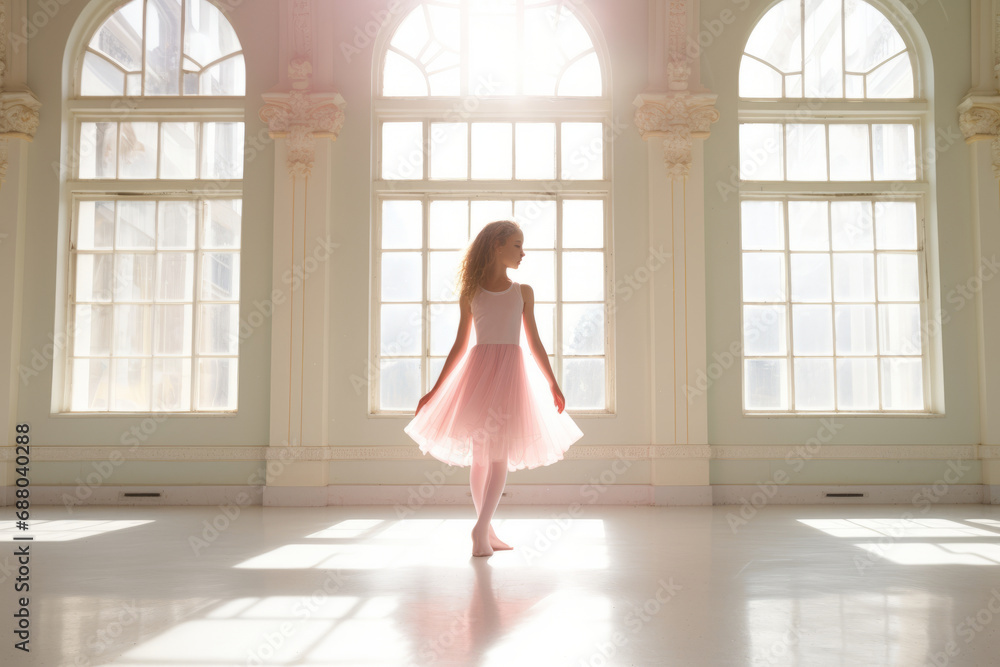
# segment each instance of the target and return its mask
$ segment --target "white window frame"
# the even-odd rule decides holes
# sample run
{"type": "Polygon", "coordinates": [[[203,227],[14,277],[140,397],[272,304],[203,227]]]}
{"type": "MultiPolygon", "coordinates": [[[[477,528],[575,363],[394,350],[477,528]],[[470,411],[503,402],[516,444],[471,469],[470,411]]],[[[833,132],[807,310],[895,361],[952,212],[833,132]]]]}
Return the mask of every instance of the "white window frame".
{"type": "MultiPolygon", "coordinates": [[[[409,8],[386,26],[375,48],[372,107],[373,153],[371,178],[373,230],[370,261],[373,268],[370,284],[372,323],[369,345],[373,381],[369,382],[368,417],[373,418],[412,415],[411,411],[382,409],[380,403],[382,354],[381,349],[381,265],[382,251],[382,202],[387,199],[418,199],[423,202],[422,265],[423,276],[427,277],[428,229],[428,201],[436,199],[503,199],[520,200],[545,199],[601,199],[604,203],[604,355],[571,355],[575,358],[603,358],[605,362],[605,409],[586,410],[566,408],[573,414],[616,414],[613,309],[612,182],[612,147],[615,128],[606,51],[580,11],[573,12],[590,34],[602,69],[602,96],[508,96],[491,98],[472,95],[411,97],[382,96],[385,56],[394,30],[409,14],[409,8]],[[465,179],[430,179],[430,127],[432,122],[464,122],[470,124],[476,122],[555,122],[555,179],[540,180],[488,180],[471,178],[471,141],[467,153],[470,168],[465,179]],[[598,180],[561,179],[561,122],[602,122],[604,132],[602,154],[604,179],[598,180]],[[423,169],[420,179],[382,179],[382,127],[385,122],[423,122],[423,169]],[[467,111],[472,100],[474,112],[467,111]]],[[[555,318],[553,350],[547,350],[552,370],[562,385],[562,319],[559,307],[562,303],[562,206],[557,204],[555,263],[555,318]]],[[[419,358],[421,362],[421,395],[430,390],[430,309],[441,302],[428,300],[425,285],[421,299],[421,355],[398,355],[391,358],[419,358]]],[[[465,61],[463,57],[461,81],[465,87],[465,61]]],[[[516,165],[516,142],[512,142],[512,159],[516,165]]]]}
{"type": "MultiPolygon", "coordinates": [[[[896,15],[877,2],[864,0],[892,21],[909,53],[914,80],[914,99],[822,99],[804,97],[762,98],[737,97],[738,125],[746,123],[871,123],[910,124],[914,126],[915,178],[911,180],[876,181],[873,167],[871,181],[789,181],[787,167],[788,152],[785,146],[782,151],[785,180],[739,180],[739,202],[750,200],[782,200],[785,212],[783,232],[786,300],[769,304],[786,307],[786,355],[766,358],[787,359],[788,406],[795,404],[790,255],[788,240],[787,202],[795,199],[915,201],[917,210],[918,266],[920,273],[920,309],[923,391],[923,408],[918,410],[883,410],[881,360],[883,356],[879,343],[878,296],[876,291],[876,363],[879,408],[861,411],[841,410],[798,410],[791,406],[786,410],[748,410],[747,404],[744,306],[758,303],[743,301],[743,257],[745,252],[740,244],[740,390],[742,415],[747,416],[777,417],[866,416],[928,416],[944,414],[939,333],[926,326],[931,314],[940,312],[935,280],[937,255],[930,230],[936,228],[935,219],[936,200],[933,168],[925,158],[926,147],[934,148],[934,127],[932,104],[922,96],[927,89],[923,81],[919,52],[896,15]]],[[[869,160],[874,162],[874,149],[869,128],[869,160]]],[[[836,360],[843,358],[836,354],[836,341],[834,337],[834,380],[836,389],[836,360]]],[[[877,255],[881,252],[876,248],[870,251],[876,266],[875,278],[877,287],[877,255]]],[[[742,208],[740,204],[740,232],[737,238],[742,238],[742,208]]],[[[832,258],[835,253],[832,246],[825,253],[832,258]]],[[[829,135],[827,131],[827,160],[829,165],[829,135]]]]}
{"type": "MultiPolygon", "coordinates": [[[[211,358],[232,358],[237,360],[236,407],[231,410],[198,410],[198,336],[200,329],[199,309],[201,250],[202,212],[196,211],[192,312],[192,342],[191,409],[181,411],[160,411],[152,409],[136,411],[114,410],[109,402],[109,409],[100,411],[72,411],[72,378],[75,290],[77,210],[79,202],[89,200],[175,200],[203,202],[208,199],[244,199],[243,179],[160,179],[80,179],[81,127],[84,122],[221,122],[242,123],[245,128],[241,159],[246,160],[246,96],[160,95],[85,96],[80,93],[84,54],[89,48],[91,33],[76,56],[73,69],[72,96],[64,102],[64,127],[68,128],[66,146],[70,156],[64,180],[60,182],[60,205],[68,232],[60,241],[59,262],[65,272],[63,284],[62,319],[65,324],[65,346],[55,362],[62,377],[54,377],[51,413],[62,416],[92,416],[159,415],[182,416],[235,415],[239,411],[240,355],[211,354],[211,358]]],[[[202,132],[198,125],[196,145],[196,175],[201,173],[202,132]]],[[[121,7],[116,6],[94,24],[96,30],[121,7]]],[[[158,127],[157,174],[160,168],[159,144],[162,134],[158,127]]],[[[242,232],[240,248],[234,252],[242,258],[242,232]]],[[[213,304],[238,303],[212,300],[213,304]]],[[[241,261],[239,281],[244,270],[241,261]]]]}

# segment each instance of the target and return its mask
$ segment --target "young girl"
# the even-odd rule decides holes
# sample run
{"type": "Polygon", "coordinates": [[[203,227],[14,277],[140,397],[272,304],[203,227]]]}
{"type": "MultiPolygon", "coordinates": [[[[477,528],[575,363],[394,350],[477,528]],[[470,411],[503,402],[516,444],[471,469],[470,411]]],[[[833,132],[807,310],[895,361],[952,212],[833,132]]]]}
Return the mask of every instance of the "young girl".
{"type": "Polygon", "coordinates": [[[534,299],[532,287],[509,280],[506,269],[517,269],[523,257],[523,234],[516,222],[504,220],[487,223],[467,249],[459,268],[460,320],[455,342],[434,387],[418,403],[414,417],[403,430],[420,445],[420,450],[451,465],[470,466],[470,485],[478,519],[472,531],[473,556],[490,556],[494,551],[513,548],[498,539],[490,524],[505,486],[507,471],[548,465],[562,459],[565,451],[583,435],[571,417],[564,412],[565,402],[537,332],[533,311],[534,299]],[[528,363],[520,345],[522,316],[531,353],[537,367],[528,363]],[[466,353],[473,323],[477,341],[466,353]]]}

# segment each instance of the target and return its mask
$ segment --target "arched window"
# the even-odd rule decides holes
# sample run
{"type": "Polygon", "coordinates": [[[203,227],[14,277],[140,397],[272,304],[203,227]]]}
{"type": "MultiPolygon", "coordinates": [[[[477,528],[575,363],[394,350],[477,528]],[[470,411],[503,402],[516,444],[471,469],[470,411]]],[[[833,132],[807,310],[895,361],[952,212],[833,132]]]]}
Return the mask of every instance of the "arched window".
{"type": "Polygon", "coordinates": [[[930,213],[930,166],[918,160],[922,139],[931,127],[930,108],[922,93],[918,59],[897,21],[864,0],[780,0],[761,18],[747,41],[739,75],[744,412],[933,412],[931,348],[922,324],[926,321],[928,289],[924,247],[925,221],[930,213]]]}
{"type": "Polygon", "coordinates": [[[95,30],[77,61],[74,94],[67,104],[74,155],[66,189],[72,219],[69,246],[68,352],[61,412],[153,412],[236,411],[237,403],[238,332],[244,129],[245,70],[240,42],[224,14],[208,0],[131,0],[118,9],[95,30]]]}
{"type": "Polygon", "coordinates": [[[373,412],[411,412],[437,379],[452,345],[460,316],[454,281],[461,252],[487,222],[512,217],[524,228],[526,257],[520,268],[508,273],[513,280],[533,286],[538,332],[571,411],[613,411],[607,325],[610,190],[609,147],[613,131],[609,88],[600,41],[579,15],[563,2],[445,0],[413,3],[386,37],[378,54],[373,120],[376,160],[373,177],[376,211],[373,350],[379,372],[370,397],[373,412]]]}

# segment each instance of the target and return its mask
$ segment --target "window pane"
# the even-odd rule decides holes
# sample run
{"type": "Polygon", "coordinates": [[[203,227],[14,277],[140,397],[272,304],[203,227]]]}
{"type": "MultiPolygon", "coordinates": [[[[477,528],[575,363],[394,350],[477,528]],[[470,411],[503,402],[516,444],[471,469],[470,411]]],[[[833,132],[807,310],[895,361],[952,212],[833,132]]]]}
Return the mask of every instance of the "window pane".
{"type": "Polygon", "coordinates": [[[772,68],[755,59],[744,55],[741,61],[739,76],[739,93],[742,98],[778,98],[782,96],[782,76],[772,68]]]}
{"type": "Polygon", "coordinates": [[[389,410],[410,410],[414,409],[421,396],[421,361],[417,359],[391,359],[381,358],[379,373],[379,404],[382,409],[389,410]]]}
{"type": "Polygon", "coordinates": [[[567,301],[599,301],[604,299],[604,252],[566,252],[562,253],[563,275],[563,299],[567,301]]]}
{"type": "Polygon", "coordinates": [[[153,297],[153,289],[155,272],[154,255],[150,254],[128,254],[120,253],[116,255],[115,296],[115,301],[151,301],[153,297]]]}
{"type": "Polygon", "coordinates": [[[743,301],[748,302],[780,302],[786,300],[784,265],[784,255],[779,253],[743,253],[743,301]]]}
{"type": "Polygon", "coordinates": [[[863,124],[831,124],[829,128],[830,162],[830,179],[836,181],[858,181],[871,180],[871,169],[870,160],[868,126],[863,124]]]}
{"type": "Polygon", "coordinates": [[[914,80],[909,53],[903,53],[893,59],[888,61],[866,77],[868,98],[891,98],[904,99],[914,97],[914,80]]]}
{"type": "Polygon", "coordinates": [[[746,200],[741,203],[741,211],[742,249],[747,250],[784,250],[784,213],[782,201],[766,201],[746,200]]]}
{"type": "Polygon", "coordinates": [[[874,272],[874,259],[871,254],[837,253],[834,257],[834,300],[839,301],[874,301],[875,297],[874,272]]]}
{"type": "MultiPolygon", "coordinates": [[[[600,200],[564,200],[563,205],[563,248],[604,248],[604,229],[603,225],[604,209],[604,203],[600,200]]],[[[527,230],[525,234],[527,243],[527,230]]]]}
{"type": "Polygon", "coordinates": [[[907,124],[873,124],[872,129],[872,134],[874,165],[874,180],[914,180],[916,176],[916,157],[914,141],[914,126],[907,124]]]}
{"type": "Polygon", "coordinates": [[[786,333],[787,329],[786,314],[786,305],[764,306],[746,305],[744,309],[744,336],[745,344],[744,353],[749,356],[760,356],[787,355],[786,333]]]}
{"type": "Polygon", "coordinates": [[[149,355],[151,350],[151,321],[152,307],[148,305],[115,305],[114,309],[115,337],[113,355],[149,355]]]}
{"type": "Polygon", "coordinates": [[[422,241],[422,202],[415,200],[384,200],[382,210],[382,248],[420,248],[422,241]]]}
{"type": "Polygon", "coordinates": [[[181,123],[163,122],[161,126],[162,137],[161,142],[162,149],[161,153],[160,178],[175,178],[192,179],[196,177],[196,140],[195,133],[196,123],[190,122],[181,123]]]}
{"type": "Polygon", "coordinates": [[[112,365],[114,372],[114,387],[113,392],[114,398],[112,409],[118,411],[146,411],[150,410],[152,364],[150,359],[112,359],[112,365]]]}
{"type": "Polygon", "coordinates": [[[116,163],[118,132],[118,124],[113,122],[82,122],[80,128],[81,133],[79,155],[79,175],[80,179],[105,178],[116,178],[116,163]]]}
{"type": "Polygon", "coordinates": [[[834,359],[794,359],[795,377],[795,410],[834,410],[834,359]]]}
{"type": "Polygon", "coordinates": [[[428,253],[428,299],[435,301],[458,301],[458,296],[456,279],[461,257],[461,253],[457,251],[434,251],[428,253]]]}
{"type": "Polygon", "coordinates": [[[847,2],[844,7],[845,21],[845,51],[846,69],[853,72],[867,72],[883,62],[889,56],[905,49],[905,44],[894,27],[882,13],[866,2],[847,2]]]}
{"type": "Polygon", "coordinates": [[[472,123],[472,179],[510,179],[512,175],[512,123],[472,123]]]}
{"type": "Polygon", "coordinates": [[[802,34],[800,0],[783,0],[770,9],[758,22],[746,44],[746,53],[756,56],[783,72],[802,72],[802,57],[801,52],[802,34]]]}
{"type": "Polygon", "coordinates": [[[497,3],[487,4],[483,3],[478,5],[469,20],[468,58],[469,90],[475,90],[477,86],[486,81],[491,82],[494,95],[512,95],[518,93],[517,68],[518,59],[513,51],[518,42],[516,18],[510,10],[497,3]],[[486,12],[487,6],[494,11],[486,12]]]}
{"type": "Polygon", "coordinates": [[[466,179],[468,175],[468,123],[431,123],[430,130],[430,178],[466,179]]]}
{"type": "Polygon", "coordinates": [[[422,71],[410,60],[391,50],[386,53],[383,75],[383,95],[388,96],[424,96],[428,95],[427,81],[422,71]]]}
{"type": "Polygon", "coordinates": [[[804,0],[804,27],[803,31],[804,53],[804,81],[806,97],[843,97],[842,77],[843,73],[842,24],[842,0],[804,0]]]}
{"type": "MultiPolygon", "coordinates": [[[[524,234],[524,249],[539,248],[555,248],[556,210],[556,202],[552,200],[533,199],[514,202],[514,215],[524,234]]],[[[563,217],[564,221],[568,219],[579,220],[578,216],[584,215],[584,211],[577,210],[571,205],[568,215],[564,201],[563,217]]],[[[600,215],[603,235],[603,204],[599,214],[595,211],[590,211],[594,215],[600,215]]],[[[588,228],[592,228],[593,223],[589,223],[588,228]]],[[[564,246],[566,241],[564,236],[564,246]]]]}
{"type": "Polygon", "coordinates": [[[744,180],[780,180],[784,178],[782,147],[782,128],[781,124],[744,123],[740,124],[740,178],[744,180]]]}
{"type": "Polygon", "coordinates": [[[837,355],[876,355],[876,338],[875,305],[836,305],[835,309],[836,313],[836,327],[837,355]]]}
{"type": "Polygon", "coordinates": [[[244,123],[208,122],[202,124],[202,169],[201,178],[226,180],[233,179],[242,179],[243,175],[244,143],[244,123]]]}
{"type": "Polygon", "coordinates": [[[788,410],[788,392],[787,359],[746,359],[745,364],[745,402],[747,410],[788,410]]]}
{"type": "Polygon", "coordinates": [[[831,203],[833,250],[870,250],[874,249],[872,215],[872,203],[868,201],[839,201],[831,203]]]}
{"type": "Polygon", "coordinates": [[[119,160],[119,177],[127,179],[151,179],[157,177],[157,123],[151,122],[121,122],[120,127],[119,160]]]}
{"type": "Polygon", "coordinates": [[[876,359],[872,358],[837,359],[837,409],[853,411],[862,410],[875,410],[879,408],[878,393],[878,381],[876,363],[876,359]]]}
{"type": "Polygon", "coordinates": [[[438,200],[430,202],[429,225],[429,247],[434,248],[462,248],[469,242],[469,202],[465,200],[438,200]]]}
{"type": "Polygon", "coordinates": [[[471,202],[471,234],[473,239],[485,225],[492,221],[510,219],[513,214],[513,209],[512,202],[508,200],[475,200],[471,202]]]}
{"type": "Polygon", "coordinates": [[[383,304],[381,308],[381,330],[380,355],[416,355],[421,353],[421,306],[417,304],[383,304]]]}
{"type": "Polygon", "coordinates": [[[562,74],[557,94],[561,96],[598,96],[602,94],[600,65],[599,60],[595,52],[591,53],[580,58],[567,67],[562,74]]]}
{"type": "MultiPolygon", "coordinates": [[[[203,95],[245,95],[245,63],[244,58],[242,54],[229,58],[205,69],[199,77],[197,93],[203,95]]],[[[194,91],[185,90],[189,94],[194,91]]]]}
{"type": "Polygon", "coordinates": [[[179,90],[182,13],[181,8],[181,0],[146,0],[146,35],[145,39],[146,57],[146,95],[179,95],[179,90]]]}
{"type": "Polygon", "coordinates": [[[382,179],[418,179],[423,178],[423,149],[422,122],[387,122],[383,124],[382,147],[382,179]]]}
{"type": "Polygon", "coordinates": [[[830,301],[830,262],[829,255],[817,253],[792,253],[790,257],[791,269],[791,281],[792,301],[804,302],[830,301]]]}
{"type": "Polygon", "coordinates": [[[789,250],[829,250],[830,243],[829,238],[828,205],[826,201],[789,201],[788,205],[789,213],[789,250]]]}
{"type": "Polygon", "coordinates": [[[73,364],[73,381],[71,405],[71,411],[104,411],[108,409],[110,381],[110,360],[104,359],[74,359],[73,364]]]}
{"type": "Polygon", "coordinates": [[[226,252],[204,252],[202,256],[200,279],[200,298],[207,300],[235,301],[239,299],[239,276],[240,257],[238,253],[226,252]]]}
{"type": "Polygon", "coordinates": [[[191,301],[193,297],[193,283],[194,253],[161,253],[156,256],[158,261],[157,274],[157,301],[191,301]]]}
{"type": "Polygon", "coordinates": [[[423,289],[421,253],[417,252],[400,252],[387,252],[382,254],[381,285],[381,301],[418,301],[422,299],[423,289]]]}
{"type": "Polygon", "coordinates": [[[77,258],[76,283],[75,297],[78,302],[107,302],[112,300],[113,294],[114,275],[113,266],[115,257],[111,254],[100,254],[78,253],[77,258]]]}
{"type": "Polygon", "coordinates": [[[826,126],[818,123],[809,124],[786,124],[788,181],[797,181],[814,180],[821,181],[827,179],[826,134],[826,126]]]}
{"type": "Polygon", "coordinates": [[[563,362],[563,387],[568,409],[602,409],[606,408],[605,389],[605,359],[580,359],[566,358],[563,362]]]}
{"type": "Polygon", "coordinates": [[[515,130],[516,178],[521,179],[555,179],[555,123],[515,123],[515,130]]]}
{"type": "Polygon", "coordinates": [[[889,301],[920,301],[918,257],[913,253],[878,253],[878,294],[880,300],[889,301]]]}
{"type": "Polygon", "coordinates": [[[882,364],[882,398],[884,408],[890,410],[920,410],[924,409],[923,398],[923,377],[921,359],[904,359],[890,358],[881,360],[882,364]]]}
{"type": "Polygon", "coordinates": [[[153,360],[152,410],[157,411],[188,411],[191,407],[191,358],[166,359],[159,358],[153,360]]]}
{"type": "Polygon", "coordinates": [[[205,304],[200,306],[200,331],[198,353],[202,355],[238,355],[239,337],[239,321],[238,304],[205,304]]]}
{"type": "Polygon", "coordinates": [[[88,51],[84,56],[81,77],[81,94],[85,96],[111,96],[124,94],[125,86],[125,76],[122,70],[104,58],[88,51]]]}
{"type": "Polygon", "coordinates": [[[604,355],[604,304],[565,304],[563,308],[563,353],[570,355],[574,354],[585,355],[604,355]]]}
{"type": "Polygon", "coordinates": [[[202,248],[221,249],[239,249],[241,241],[241,224],[242,200],[217,200],[213,199],[206,202],[204,229],[202,248]]]}
{"type": "Polygon", "coordinates": [[[187,0],[185,8],[184,53],[202,66],[240,50],[240,44],[234,30],[220,10],[206,0],[187,0]]]}
{"type": "Polygon", "coordinates": [[[160,201],[158,205],[158,221],[157,242],[158,248],[169,249],[194,249],[195,213],[194,202],[186,201],[160,201]]]}
{"type": "Polygon", "coordinates": [[[114,217],[115,213],[114,202],[108,201],[80,201],[76,230],[76,246],[78,250],[99,249],[112,249],[114,241],[114,217]]]}
{"type": "Polygon", "coordinates": [[[112,337],[111,324],[112,319],[111,306],[77,305],[75,309],[75,317],[73,333],[73,355],[78,356],[105,356],[110,354],[112,337]]]}
{"type": "Polygon", "coordinates": [[[436,304],[430,311],[430,355],[446,355],[450,353],[451,348],[454,343],[460,319],[460,307],[456,304],[436,304]]]}
{"type": "Polygon", "coordinates": [[[572,180],[599,180],[604,179],[602,123],[584,123],[561,123],[561,172],[562,178],[572,180]]]}
{"type": "Polygon", "coordinates": [[[879,312],[880,354],[903,355],[920,355],[922,350],[920,320],[920,309],[918,304],[883,304],[878,306],[879,312]]]}
{"type": "Polygon", "coordinates": [[[154,305],[154,315],[155,323],[153,351],[155,355],[170,356],[190,356],[192,347],[192,305],[188,304],[154,305]]]}
{"type": "Polygon", "coordinates": [[[199,387],[198,391],[199,401],[198,409],[205,410],[235,410],[237,403],[237,359],[210,359],[201,358],[199,362],[199,387]]]}
{"type": "Polygon", "coordinates": [[[827,356],[833,354],[833,325],[830,305],[794,305],[792,309],[793,313],[793,353],[797,356],[827,356]]]}
{"type": "Polygon", "coordinates": [[[875,202],[876,245],[879,250],[918,250],[918,245],[915,202],[875,202]]]}

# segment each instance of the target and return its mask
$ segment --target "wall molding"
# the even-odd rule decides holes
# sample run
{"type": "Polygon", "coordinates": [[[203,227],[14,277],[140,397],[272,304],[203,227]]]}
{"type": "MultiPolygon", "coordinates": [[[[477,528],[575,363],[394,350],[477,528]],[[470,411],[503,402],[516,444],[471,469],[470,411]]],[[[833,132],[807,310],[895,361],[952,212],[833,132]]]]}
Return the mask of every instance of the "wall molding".
{"type": "MultiPolygon", "coordinates": [[[[599,494],[591,484],[508,484],[501,505],[603,506],[611,505],[656,506],[753,506],[757,511],[768,505],[870,505],[874,504],[905,505],[921,508],[941,504],[973,504],[1000,505],[1000,485],[976,484],[949,484],[940,495],[934,485],[774,485],[766,489],[761,485],[695,485],[689,486],[605,485],[599,494]],[[864,493],[860,498],[827,497],[826,493],[849,493],[864,493]]],[[[446,505],[471,505],[470,492],[466,484],[422,485],[342,485],[295,487],[282,487],[255,485],[212,485],[198,486],[134,485],[85,487],[85,494],[77,486],[32,486],[32,503],[36,506],[156,506],[217,505],[297,507],[356,505],[393,505],[400,520],[416,513],[425,506],[446,505]],[[133,491],[162,493],[160,498],[127,498],[122,494],[133,491]]],[[[0,487],[0,507],[13,504],[15,487],[0,487]]]]}
{"type": "MultiPolygon", "coordinates": [[[[577,445],[566,451],[565,460],[650,460],[654,459],[783,460],[789,456],[820,460],[1000,460],[1000,445],[822,445],[813,452],[805,445],[661,445],[585,446],[577,445]]],[[[276,460],[311,461],[370,461],[393,460],[436,461],[431,456],[422,454],[417,446],[347,446],[317,447],[295,446],[162,446],[156,445],[125,448],[110,446],[50,446],[32,445],[32,462],[89,461],[119,460],[130,461],[253,461],[276,460]]],[[[0,461],[15,461],[14,447],[0,447],[0,461]]]]}

